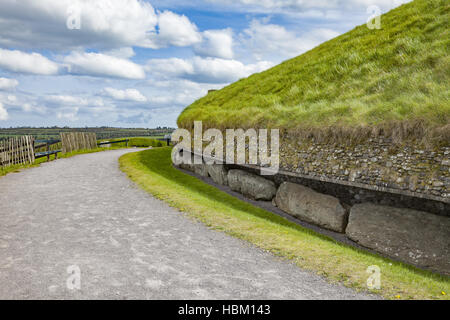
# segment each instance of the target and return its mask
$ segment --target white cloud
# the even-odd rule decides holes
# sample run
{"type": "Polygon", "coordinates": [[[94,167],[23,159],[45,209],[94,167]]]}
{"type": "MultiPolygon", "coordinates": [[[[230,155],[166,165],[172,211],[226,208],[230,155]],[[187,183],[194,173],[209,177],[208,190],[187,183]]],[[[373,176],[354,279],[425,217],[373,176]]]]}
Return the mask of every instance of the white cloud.
{"type": "Polygon", "coordinates": [[[45,100],[53,104],[63,105],[70,106],[84,106],[88,104],[88,100],[78,97],[66,95],[50,95],[45,97],[45,100]]]}
{"type": "Polygon", "coordinates": [[[368,6],[375,5],[379,6],[382,10],[388,10],[398,6],[404,3],[410,2],[412,0],[332,0],[334,1],[326,0],[208,0],[211,2],[236,6],[245,7],[249,10],[253,11],[270,12],[280,12],[288,13],[293,15],[314,9],[317,9],[321,11],[328,10],[339,10],[356,9],[361,10],[367,8],[368,6]]]}
{"type": "Polygon", "coordinates": [[[102,77],[111,77],[129,79],[145,79],[145,72],[141,66],[128,60],[115,57],[99,53],[85,53],[73,52],[64,58],[65,63],[69,64],[69,73],[80,75],[86,75],[102,77]]]}
{"type": "Polygon", "coordinates": [[[22,110],[25,112],[32,112],[33,110],[33,106],[29,103],[25,103],[24,105],[23,103],[22,110]]]}
{"type": "Polygon", "coordinates": [[[227,60],[215,58],[206,58],[206,59],[195,57],[192,62],[194,67],[194,73],[186,76],[191,79],[199,82],[214,83],[225,83],[232,82],[250,75],[254,73],[264,71],[273,65],[269,62],[263,61],[253,64],[244,65],[242,62],[235,60],[227,60]]]}
{"type": "Polygon", "coordinates": [[[201,83],[227,83],[235,81],[241,78],[246,77],[254,73],[263,71],[271,67],[273,64],[267,61],[263,61],[253,64],[244,65],[242,62],[235,60],[230,60],[215,58],[208,58],[194,57],[193,59],[183,60],[178,58],[164,59],[153,59],[148,61],[146,70],[162,77],[169,78],[174,78],[178,77],[201,83]]]}
{"type": "Polygon", "coordinates": [[[39,106],[32,103],[25,103],[21,105],[22,110],[25,112],[29,113],[42,114],[40,115],[46,114],[47,110],[47,108],[43,106],[39,106]]]}
{"type": "Polygon", "coordinates": [[[221,58],[226,59],[233,59],[233,35],[231,29],[225,29],[223,30],[208,30],[203,32],[203,41],[199,44],[194,47],[194,51],[199,55],[204,56],[221,58]]]}
{"type": "Polygon", "coordinates": [[[7,98],[8,103],[15,103],[17,101],[17,97],[13,95],[8,95],[7,98]]]}
{"type": "Polygon", "coordinates": [[[132,47],[122,47],[124,48],[113,49],[103,53],[110,56],[113,56],[118,58],[127,59],[128,59],[136,55],[132,47]]]}
{"type": "Polygon", "coordinates": [[[10,90],[15,88],[19,83],[16,79],[1,78],[0,76],[0,90],[10,90]]]}
{"type": "Polygon", "coordinates": [[[148,123],[152,118],[151,114],[142,112],[134,115],[124,114],[119,114],[117,118],[116,122],[120,123],[129,124],[148,124],[148,123]]]}
{"type": "Polygon", "coordinates": [[[192,63],[186,60],[178,58],[169,58],[167,59],[152,59],[148,61],[146,67],[145,65],[145,70],[153,75],[157,74],[156,75],[163,78],[180,76],[184,74],[193,74],[194,70],[192,63]]]}
{"type": "Polygon", "coordinates": [[[0,101],[0,120],[7,120],[9,118],[8,113],[6,109],[0,101]]]}
{"type": "MultiPolygon", "coordinates": [[[[68,72],[77,75],[87,75],[101,77],[107,77],[129,79],[145,79],[145,74],[144,69],[139,65],[121,57],[129,57],[135,54],[132,48],[121,48],[109,52],[111,55],[100,53],[72,52],[71,54],[62,58],[62,60],[67,68],[68,72]]],[[[24,73],[42,75],[58,75],[61,66],[38,53],[26,53],[16,50],[6,50],[0,48],[0,69],[18,73],[24,73]]],[[[12,79],[0,78],[0,90],[17,86],[16,81],[12,79]]]]}
{"type": "Polygon", "coordinates": [[[0,45],[11,47],[35,48],[61,50],[97,47],[98,48],[115,48],[136,46],[156,49],[172,45],[179,46],[191,45],[200,41],[201,37],[195,26],[187,17],[178,15],[169,11],[157,14],[149,2],[138,0],[38,0],[1,0],[0,5],[0,45]],[[67,21],[76,21],[79,16],[80,29],[71,29],[67,27],[67,21]]]}
{"type": "Polygon", "coordinates": [[[77,107],[74,107],[70,108],[63,108],[56,114],[58,119],[73,121],[79,120],[78,119],[78,114],[79,108],[77,107]]]}
{"type": "Polygon", "coordinates": [[[156,77],[156,79],[152,79],[148,81],[149,87],[152,88],[151,94],[148,95],[148,106],[154,109],[158,109],[162,108],[167,109],[168,106],[178,108],[179,112],[184,107],[190,104],[199,98],[205,95],[209,89],[220,89],[224,85],[222,84],[197,83],[190,80],[181,78],[163,79],[156,77]]]}
{"type": "Polygon", "coordinates": [[[187,17],[183,15],[181,16],[169,11],[164,11],[159,15],[158,20],[159,31],[157,36],[153,36],[154,42],[158,44],[159,47],[163,47],[169,44],[177,46],[187,46],[198,43],[202,40],[201,34],[199,33],[195,24],[191,23],[187,17]]]}
{"type": "Polygon", "coordinates": [[[19,94],[19,96],[8,94],[0,94],[0,102],[7,106],[9,110],[10,109],[20,110],[27,113],[35,113],[42,114],[46,113],[47,108],[42,106],[38,106],[36,102],[36,97],[34,96],[31,97],[27,95],[19,94]]]}
{"type": "MultiPolygon", "coordinates": [[[[65,95],[51,95],[45,96],[41,103],[45,104],[49,108],[51,108],[52,112],[56,115],[58,119],[64,119],[73,121],[78,120],[80,114],[88,115],[89,117],[111,112],[116,107],[110,103],[106,105],[101,97],[94,96],[85,94],[85,96],[65,95]]],[[[30,112],[38,113],[47,111],[47,108],[41,108],[35,101],[29,104],[31,107],[30,112]]]]}
{"type": "Polygon", "coordinates": [[[260,20],[253,20],[250,24],[249,28],[245,29],[240,35],[240,41],[245,51],[253,53],[254,57],[259,60],[265,59],[274,60],[283,60],[287,58],[291,58],[299,55],[323,42],[339,35],[336,31],[328,29],[314,29],[299,36],[280,25],[266,23],[260,20]]]}
{"type": "Polygon", "coordinates": [[[147,98],[141,93],[136,89],[130,89],[122,90],[111,88],[110,89],[109,87],[104,89],[105,93],[111,97],[116,100],[130,101],[139,102],[146,102],[147,98]]]}
{"type": "Polygon", "coordinates": [[[58,73],[58,65],[40,54],[36,53],[26,53],[16,50],[6,50],[0,48],[0,69],[8,70],[12,72],[23,73],[37,74],[44,75],[53,75],[58,73]]]}

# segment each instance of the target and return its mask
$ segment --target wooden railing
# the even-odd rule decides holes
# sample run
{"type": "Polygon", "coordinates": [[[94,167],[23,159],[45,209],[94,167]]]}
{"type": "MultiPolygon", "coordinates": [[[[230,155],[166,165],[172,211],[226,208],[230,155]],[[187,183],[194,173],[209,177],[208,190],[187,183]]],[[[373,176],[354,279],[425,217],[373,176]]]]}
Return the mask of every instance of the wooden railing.
{"type": "Polygon", "coordinates": [[[116,141],[104,142],[97,142],[95,134],[85,134],[78,132],[76,133],[67,133],[61,134],[61,140],[49,139],[51,140],[36,140],[31,136],[14,137],[0,141],[0,167],[4,167],[19,164],[33,164],[36,159],[47,157],[47,161],[50,161],[50,156],[55,155],[56,160],[58,156],[58,153],[75,151],[83,149],[93,149],[95,147],[126,142],[127,147],[130,139],[125,139],[116,141]],[[61,143],[61,146],[56,146],[57,149],[51,150],[51,146],[61,143]]]}
{"type": "Polygon", "coordinates": [[[36,140],[35,143],[40,143],[40,145],[35,145],[34,150],[37,150],[44,147],[46,148],[46,151],[40,152],[35,152],[35,157],[36,159],[44,157],[47,157],[47,161],[50,161],[50,156],[54,154],[55,155],[55,159],[57,159],[59,151],[60,152],[62,152],[62,150],[50,150],[51,145],[57,144],[61,142],[61,140],[36,140]]]}
{"type": "Polygon", "coordinates": [[[112,144],[121,143],[126,142],[126,146],[128,147],[129,139],[125,139],[125,140],[112,141],[108,141],[97,143],[98,146],[100,146],[112,144]]]}

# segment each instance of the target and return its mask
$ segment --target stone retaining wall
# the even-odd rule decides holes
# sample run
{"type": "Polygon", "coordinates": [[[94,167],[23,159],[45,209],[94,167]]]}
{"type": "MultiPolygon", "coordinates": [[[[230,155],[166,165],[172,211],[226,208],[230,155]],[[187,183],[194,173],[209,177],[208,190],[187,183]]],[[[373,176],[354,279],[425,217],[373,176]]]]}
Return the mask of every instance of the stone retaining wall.
{"type": "MultiPolygon", "coordinates": [[[[286,213],[304,221],[315,224],[323,228],[346,234],[352,240],[364,246],[396,259],[445,274],[450,275],[450,221],[448,204],[437,201],[435,205],[427,204],[431,208],[437,211],[440,215],[424,211],[398,207],[402,202],[397,202],[385,194],[378,197],[365,190],[352,187],[356,190],[344,192],[330,192],[330,186],[334,184],[323,182],[322,187],[311,188],[311,182],[319,182],[306,179],[289,182],[287,177],[296,175],[278,175],[270,178],[260,176],[255,173],[256,168],[242,167],[238,170],[232,166],[199,164],[201,165],[180,165],[181,168],[194,172],[202,176],[211,176],[216,183],[230,186],[232,190],[239,192],[253,199],[271,201],[286,213]],[[347,195],[339,198],[339,194],[347,195]]],[[[417,203],[424,204],[435,200],[421,199],[417,203]]],[[[402,196],[403,201],[409,197],[402,196]]],[[[344,187],[338,184],[338,189],[344,187]]]]}
{"type": "Polygon", "coordinates": [[[326,178],[337,183],[344,182],[353,182],[375,187],[406,191],[424,195],[428,195],[443,199],[450,200],[450,146],[423,148],[418,147],[414,142],[410,144],[396,145],[388,138],[370,139],[366,143],[353,145],[351,144],[335,146],[325,143],[318,143],[302,140],[287,134],[281,137],[280,148],[280,165],[282,170],[318,178],[326,178]]]}

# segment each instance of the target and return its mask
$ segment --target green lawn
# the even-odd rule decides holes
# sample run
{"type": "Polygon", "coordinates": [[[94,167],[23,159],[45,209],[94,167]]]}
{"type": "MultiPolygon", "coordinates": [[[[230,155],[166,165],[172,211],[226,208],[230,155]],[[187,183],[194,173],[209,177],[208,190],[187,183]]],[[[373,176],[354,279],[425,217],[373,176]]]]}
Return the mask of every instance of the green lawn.
{"type": "MultiPolygon", "coordinates": [[[[165,145],[166,144],[162,141],[156,140],[159,138],[155,137],[150,138],[148,137],[133,137],[129,138],[106,139],[100,140],[100,142],[108,141],[112,142],[127,139],[129,139],[128,146],[129,147],[161,147],[165,145]]],[[[126,147],[126,142],[122,142],[122,143],[113,144],[110,146],[115,147],[126,147]]]]}
{"type": "Polygon", "coordinates": [[[417,0],[392,10],[381,17],[381,30],[371,30],[364,24],[301,55],[264,72],[250,76],[228,86],[221,90],[210,93],[185,109],[178,119],[178,127],[191,129],[195,120],[202,120],[205,127],[222,128],[275,128],[315,132],[319,129],[330,127],[349,129],[367,126],[382,128],[386,130],[407,130],[407,134],[419,136],[431,129],[443,140],[450,138],[450,3],[446,0],[417,0]]]}
{"type": "Polygon", "coordinates": [[[276,215],[233,197],[193,177],[173,168],[170,157],[171,149],[167,147],[127,154],[120,158],[121,169],[141,187],[156,197],[165,201],[170,205],[188,214],[188,216],[199,220],[212,228],[242,239],[274,254],[292,261],[301,267],[326,277],[329,281],[342,283],[357,290],[365,290],[368,276],[366,270],[368,266],[377,265],[381,268],[382,289],[376,292],[388,299],[447,299],[450,292],[450,278],[428,272],[338,243],[331,239],[304,228],[276,215]]]}

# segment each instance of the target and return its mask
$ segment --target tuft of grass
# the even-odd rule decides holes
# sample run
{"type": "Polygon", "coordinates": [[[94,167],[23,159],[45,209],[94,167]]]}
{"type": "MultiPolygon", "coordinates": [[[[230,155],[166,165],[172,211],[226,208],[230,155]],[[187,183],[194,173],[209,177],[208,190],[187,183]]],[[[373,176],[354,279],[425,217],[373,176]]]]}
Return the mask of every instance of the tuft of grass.
{"type": "Polygon", "coordinates": [[[448,295],[443,295],[442,292],[450,292],[450,278],[432,273],[342,244],[291,222],[279,216],[240,200],[174,168],[171,161],[171,147],[157,149],[127,154],[120,158],[120,167],[129,177],[145,190],[177,209],[215,229],[249,242],[262,249],[284,258],[291,260],[300,267],[314,272],[325,277],[332,282],[338,282],[357,290],[366,290],[366,281],[369,276],[366,272],[368,266],[376,265],[381,268],[382,289],[372,291],[388,299],[395,299],[397,295],[402,299],[448,299],[448,295]]]}
{"type": "Polygon", "coordinates": [[[305,53],[268,70],[238,81],[218,91],[212,92],[187,107],[178,118],[178,127],[191,129],[195,120],[203,121],[205,127],[212,127],[220,129],[241,127],[246,128],[256,128],[260,127],[301,130],[307,130],[334,126],[348,128],[371,126],[383,126],[403,122],[423,123],[426,128],[442,128],[450,123],[450,27],[450,7],[447,0],[416,0],[382,15],[380,30],[370,30],[364,24],[305,53]]]}

